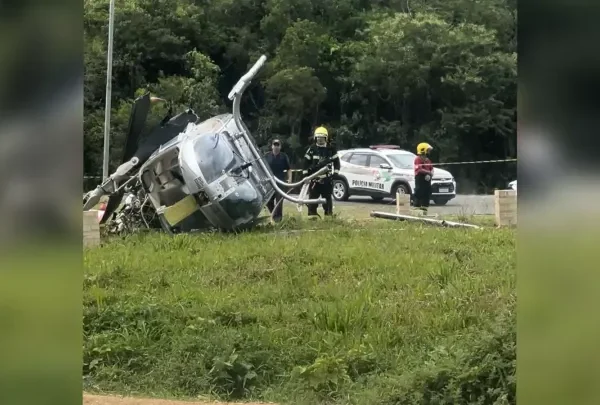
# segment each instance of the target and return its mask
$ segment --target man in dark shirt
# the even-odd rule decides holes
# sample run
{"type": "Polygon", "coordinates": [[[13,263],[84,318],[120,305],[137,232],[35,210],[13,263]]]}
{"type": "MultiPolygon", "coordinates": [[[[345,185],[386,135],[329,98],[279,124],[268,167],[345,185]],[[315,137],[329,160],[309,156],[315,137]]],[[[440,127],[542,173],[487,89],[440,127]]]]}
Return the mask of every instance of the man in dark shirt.
{"type": "MultiPolygon", "coordinates": [[[[266,161],[270,167],[274,175],[284,182],[286,170],[288,174],[288,178],[291,173],[289,158],[285,153],[281,152],[281,143],[279,139],[275,139],[272,143],[271,151],[265,157],[266,161]]],[[[283,204],[282,197],[276,192],[272,199],[268,202],[267,207],[271,213],[274,221],[277,222],[281,221],[283,204]]]]}

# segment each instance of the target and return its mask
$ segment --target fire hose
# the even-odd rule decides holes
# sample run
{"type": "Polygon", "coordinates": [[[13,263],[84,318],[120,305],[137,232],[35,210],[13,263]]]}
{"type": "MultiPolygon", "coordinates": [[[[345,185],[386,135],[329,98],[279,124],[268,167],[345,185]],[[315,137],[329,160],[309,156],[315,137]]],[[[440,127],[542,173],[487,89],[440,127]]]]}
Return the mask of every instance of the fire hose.
{"type": "MultiPolygon", "coordinates": [[[[304,199],[308,197],[311,186],[314,187],[314,182],[311,178],[311,180],[305,181],[302,185],[302,187],[300,191],[299,198],[300,200],[304,199]]],[[[276,205],[274,207],[271,213],[271,218],[273,221],[274,217],[273,216],[279,206],[279,205],[283,203],[283,198],[280,198],[276,205]]],[[[297,211],[301,213],[303,204],[297,204],[297,211]]],[[[295,190],[298,186],[296,186],[291,189],[287,192],[291,193],[291,191],[295,190]]]]}
{"type": "MultiPolygon", "coordinates": [[[[340,157],[336,154],[328,158],[319,162],[318,166],[315,168],[313,168],[313,174],[307,177],[309,179],[303,179],[301,185],[302,183],[302,188],[299,195],[300,200],[308,196],[311,185],[314,187],[314,182],[312,177],[318,173],[324,170],[328,172],[330,170],[324,169],[337,158],[340,157]]],[[[283,201],[283,199],[280,199],[274,207],[271,213],[271,218],[273,221],[273,216],[279,206],[283,201]]],[[[294,182],[294,187],[289,190],[288,193],[297,188],[299,184],[294,182]]],[[[297,208],[298,212],[302,211],[302,204],[297,204],[297,208]]]]}

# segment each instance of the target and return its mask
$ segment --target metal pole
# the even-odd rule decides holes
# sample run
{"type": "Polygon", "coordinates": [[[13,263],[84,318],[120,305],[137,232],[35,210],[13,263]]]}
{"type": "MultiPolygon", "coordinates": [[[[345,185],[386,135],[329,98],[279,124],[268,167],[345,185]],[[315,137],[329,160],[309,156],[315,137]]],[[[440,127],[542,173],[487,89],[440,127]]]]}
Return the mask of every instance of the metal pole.
{"type": "Polygon", "coordinates": [[[478,229],[482,229],[481,227],[476,225],[449,221],[418,217],[409,215],[397,214],[386,212],[382,212],[372,211],[370,214],[371,217],[394,220],[404,220],[418,222],[423,222],[437,225],[445,227],[451,227],[455,228],[460,227],[478,229]]]}
{"type": "Polygon", "coordinates": [[[110,135],[110,125],[111,103],[112,77],[113,42],[114,22],[114,14],[115,0],[110,0],[109,11],[109,30],[108,39],[107,62],[106,94],[105,109],[104,138],[103,169],[103,182],[109,177],[109,157],[110,135]]]}

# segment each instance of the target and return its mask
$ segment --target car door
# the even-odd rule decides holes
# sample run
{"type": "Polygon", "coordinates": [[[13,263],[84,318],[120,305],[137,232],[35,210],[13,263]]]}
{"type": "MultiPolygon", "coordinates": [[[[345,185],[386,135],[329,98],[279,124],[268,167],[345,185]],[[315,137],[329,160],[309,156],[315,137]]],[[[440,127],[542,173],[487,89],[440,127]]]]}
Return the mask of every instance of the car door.
{"type": "Polygon", "coordinates": [[[371,189],[383,193],[387,194],[391,193],[392,181],[392,170],[390,162],[381,156],[376,154],[369,154],[368,166],[372,176],[369,183],[371,189]],[[385,165],[389,166],[389,169],[382,168],[381,165],[385,165]]]}
{"type": "Polygon", "coordinates": [[[347,175],[348,185],[351,190],[363,191],[363,192],[368,190],[368,183],[372,176],[369,168],[368,167],[368,159],[369,157],[367,153],[357,152],[353,152],[347,162],[345,173],[347,175]]]}

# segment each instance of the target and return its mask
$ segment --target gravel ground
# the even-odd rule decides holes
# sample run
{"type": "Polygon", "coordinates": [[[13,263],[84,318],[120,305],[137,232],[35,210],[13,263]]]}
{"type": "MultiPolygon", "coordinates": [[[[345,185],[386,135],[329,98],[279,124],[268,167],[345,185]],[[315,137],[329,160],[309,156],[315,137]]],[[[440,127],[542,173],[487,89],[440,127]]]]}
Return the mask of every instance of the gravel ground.
{"type": "MultiPolygon", "coordinates": [[[[444,206],[431,205],[429,211],[430,215],[449,216],[494,215],[494,195],[457,195],[456,198],[449,202],[444,206]]],[[[350,214],[357,217],[368,216],[371,211],[395,212],[395,202],[391,199],[385,199],[377,203],[369,197],[356,197],[352,197],[347,201],[343,202],[334,200],[334,212],[341,212],[345,214],[350,214]]],[[[286,201],[284,211],[289,210],[296,210],[296,206],[286,201]]],[[[306,212],[306,207],[304,207],[302,212],[306,212]]],[[[323,210],[319,208],[319,214],[323,210]]]]}

